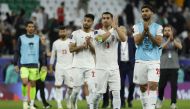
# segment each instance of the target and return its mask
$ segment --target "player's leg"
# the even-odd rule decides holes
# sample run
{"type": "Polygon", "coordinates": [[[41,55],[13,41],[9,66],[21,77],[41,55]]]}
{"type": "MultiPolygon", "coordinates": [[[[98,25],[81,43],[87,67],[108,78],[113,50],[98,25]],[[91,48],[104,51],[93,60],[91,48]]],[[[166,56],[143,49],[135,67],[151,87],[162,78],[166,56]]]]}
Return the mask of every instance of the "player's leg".
{"type": "Polygon", "coordinates": [[[178,69],[173,69],[169,70],[170,72],[169,71],[170,75],[170,78],[169,76],[171,87],[171,109],[176,109],[177,108],[176,104],[177,100],[176,101],[177,95],[177,86],[178,72],[177,73],[178,69]]]}
{"type": "Polygon", "coordinates": [[[167,84],[169,74],[168,76],[168,70],[166,69],[161,69],[160,72],[160,77],[159,81],[158,85],[159,83],[158,88],[158,97],[156,105],[156,108],[161,108],[162,104],[162,102],[164,94],[164,90],[167,84]]]}
{"type": "Polygon", "coordinates": [[[134,65],[135,64],[131,63],[129,65],[129,70],[127,74],[128,76],[129,84],[128,93],[129,91],[128,95],[128,99],[127,100],[129,109],[130,108],[132,108],[133,104],[132,106],[133,95],[135,87],[135,84],[133,82],[133,75],[134,69],[134,65]]]}
{"type": "Polygon", "coordinates": [[[30,87],[30,95],[29,93],[30,97],[30,107],[31,109],[35,109],[34,106],[34,102],[36,95],[36,80],[38,79],[39,75],[39,69],[37,68],[29,68],[29,73],[30,87]]]}
{"type": "Polygon", "coordinates": [[[71,103],[72,109],[77,109],[77,103],[78,95],[80,91],[82,84],[83,86],[84,81],[83,72],[82,74],[83,69],[77,68],[72,68],[72,72],[73,76],[72,74],[73,80],[73,88],[71,96],[71,103]]]}
{"type": "Polygon", "coordinates": [[[45,97],[45,91],[44,93],[45,86],[45,82],[40,79],[39,79],[37,83],[39,84],[36,84],[36,87],[39,87],[40,93],[40,97],[41,97],[44,108],[48,108],[52,106],[47,102],[47,101],[45,97]]]}
{"type": "Polygon", "coordinates": [[[61,101],[63,96],[62,86],[63,78],[63,73],[61,72],[64,72],[59,69],[56,69],[55,72],[55,84],[56,90],[55,88],[56,96],[57,108],[60,109],[62,109],[62,105],[61,101]]]}
{"type": "Polygon", "coordinates": [[[84,85],[83,87],[85,96],[88,104],[89,109],[93,109],[94,105],[93,103],[94,99],[93,101],[94,97],[95,89],[95,79],[96,81],[95,75],[95,71],[90,69],[84,71],[84,76],[85,80],[84,85]]]}
{"type": "Polygon", "coordinates": [[[125,85],[126,75],[129,70],[129,67],[127,63],[121,63],[119,67],[120,72],[121,84],[120,96],[121,98],[121,107],[125,108],[125,85]]]}
{"type": "Polygon", "coordinates": [[[21,91],[22,89],[23,103],[23,109],[28,109],[28,99],[27,94],[28,90],[27,92],[28,88],[27,86],[28,82],[29,72],[28,68],[25,67],[21,67],[20,71],[20,75],[22,80],[22,85],[21,89],[22,87],[21,91]]]}
{"type": "Polygon", "coordinates": [[[120,91],[121,87],[121,82],[120,77],[119,70],[113,70],[109,72],[108,84],[110,89],[112,93],[113,99],[112,103],[113,105],[113,109],[120,109],[121,105],[120,91]]]}
{"type": "Polygon", "coordinates": [[[95,72],[96,80],[95,81],[96,87],[95,91],[96,90],[94,94],[94,101],[93,99],[94,103],[93,102],[94,106],[94,109],[98,109],[99,105],[99,101],[103,94],[104,93],[106,93],[107,86],[108,82],[108,78],[109,74],[108,71],[104,70],[102,70],[96,69],[95,72]]]}
{"type": "Polygon", "coordinates": [[[155,109],[157,98],[157,94],[158,84],[160,76],[160,64],[159,64],[155,62],[154,62],[148,65],[148,109],[155,109]]]}
{"type": "Polygon", "coordinates": [[[72,69],[67,69],[69,70],[65,70],[64,75],[64,83],[67,87],[66,96],[65,95],[67,106],[68,109],[71,109],[71,96],[73,88],[73,75],[72,77],[73,73],[72,75],[72,69]]]}
{"type": "Polygon", "coordinates": [[[146,109],[148,100],[147,85],[148,80],[147,73],[147,65],[146,67],[145,63],[140,62],[136,62],[135,65],[134,69],[134,73],[133,82],[136,84],[140,85],[141,95],[140,94],[141,101],[143,108],[144,109],[146,109]]]}

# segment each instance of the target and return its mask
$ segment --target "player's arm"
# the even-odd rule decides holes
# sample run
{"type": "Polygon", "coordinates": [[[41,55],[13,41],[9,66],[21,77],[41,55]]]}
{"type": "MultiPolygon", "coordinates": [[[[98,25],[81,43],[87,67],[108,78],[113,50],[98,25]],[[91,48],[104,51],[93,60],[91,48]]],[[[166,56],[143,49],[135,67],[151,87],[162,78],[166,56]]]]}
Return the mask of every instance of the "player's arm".
{"type": "Polygon", "coordinates": [[[103,42],[107,40],[111,34],[111,33],[112,32],[108,31],[105,33],[100,35],[100,34],[95,37],[95,40],[98,42],[103,42]]]}
{"type": "Polygon", "coordinates": [[[145,35],[145,31],[144,30],[141,34],[139,31],[137,26],[135,24],[133,27],[133,35],[135,44],[139,45],[140,44],[141,44],[144,39],[145,35]]]}
{"type": "Polygon", "coordinates": [[[86,41],[90,50],[92,54],[95,54],[95,49],[93,44],[93,40],[92,37],[86,37],[86,41]]]}
{"type": "Polygon", "coordinates": [[[84,44],[77,46],[76,43],[72,43],[69,45],[69,49],[71,53],[76,52],[82,51],[83,50],[87,48],[87,43],[85,41],[84,44]]]}
{"type": "Polygon", "coordinates": [[[50,60],[49,68],[49,72],[52,73],[53,71],[53,67],[55,60],[56,56],[57,52],[56,54],[56,48],[55,43],[54,41],[52,48],[50,60]]]}
{"type": "Polygon", "coordinates": [[[17,63],[19,62],[21,54],[20,54],[21,40],[19,36],[16,47],[14,54],[14,64],[16,72],[19,72],[19,67],[17,63]]]}
{"type": "Polygon", "coordinates": [[[154,38],[153,36],[150,32],[148,28],[146,32],[146,33],[148,37],[152,42],[154,45],[160,46],[162,43],[163,35],[162,31],[163,33],[163,29],[162,26],[159,26],[156,32],[156,36],[154,38]]]}
{"type": "Polygon", "coordinates": [[[47,62],[46,57],[46,48],[42,46],[45,46],[43,45],[42,44],[41,39],[39,42],[39,57],[40,63],[43,68],[46,66],[47,66],[46,60],[47,62]]]}
{"type": "Polygon", "coordinates": [[[112,24],[112,26],[117,33],[119,37],[118,37],[121,42],[125,42],[126,40],[126,36],[125,32],[123,32],[122,28],[119,28],[118,23],[118,18],[116,17],[114,17],[112,24]]]}
{"type": "Polygon", "coordinates": [[[179,49],[182,49],[182,45],[180,40],[177,38],[175,39],[174,40],[174,46],[179,49]]]}
{"type": "Polygon", "coordinates": [[[149,39],[151,40],[154,45],[160,46],[162,42],[162,36],[158,35],[156,35],[155,39],[152,34],[149,32],[148,31],[148,35],[147,33],[149,39]]]}
{"type": "Polygon", "coordinates": [[[168,38],[167,41],[162,44],[162,48],[165,49],[166,49],[169,42],[170,42],[170,38],[168,38]]]}

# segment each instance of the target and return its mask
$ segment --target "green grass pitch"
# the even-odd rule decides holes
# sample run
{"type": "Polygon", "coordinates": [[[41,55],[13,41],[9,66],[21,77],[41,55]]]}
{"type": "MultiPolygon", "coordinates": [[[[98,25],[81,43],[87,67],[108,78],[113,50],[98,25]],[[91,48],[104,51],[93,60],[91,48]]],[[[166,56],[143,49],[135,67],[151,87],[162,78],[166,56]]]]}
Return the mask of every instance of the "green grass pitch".
{"type": "MultiPolygon", "coordinates": [[[[0,109],[22,109],[22,102],[20,101],[2,101],[1,99],[0,104],[0,109]]],[[[176,109],[190,109],[190,100],[178,100],[177,106],[178,108],[176,109]]],[[[131,109],[142,109],[141,106],[141,104],[139,100],[135,100],[133,103],[133,108],[131,109]]],[[[78,104],[78,109],[87,109],[86,104],[86,102],[84,101],[79,101],[78,104]]],[[[170,102],[169,100],[165,100],[163,104],[163,105],[162,109],[170,109],[170,102]]],[[[49,101],[50,103],[53,107],[50,109],[57,109],[56,106],[56,102],[54,101],[49,101]]],[[[37,109],[43,109],[43,107],[40,101],[37,101],[35,102],[38,107],[40,107],[37,109]]],[[[62,103],[63,105],[63,109],[66,109],[66,105],[64,100],[62,103]]],[[[101,103],[100,105],[100,109],[101,109],[101,103]]]]}

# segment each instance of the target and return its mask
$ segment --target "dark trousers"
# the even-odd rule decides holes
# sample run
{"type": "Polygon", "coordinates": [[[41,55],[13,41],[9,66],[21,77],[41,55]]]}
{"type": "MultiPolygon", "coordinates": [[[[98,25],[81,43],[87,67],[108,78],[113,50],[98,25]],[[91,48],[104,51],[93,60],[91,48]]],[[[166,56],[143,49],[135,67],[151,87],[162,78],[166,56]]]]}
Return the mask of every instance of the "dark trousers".
{"type": "Polygon", "coordinates": [[[158,94],[158,96],[160,100],[163,100],[164,92],[164,90],[166,86],[168,81],[170,82],[171,88],[171,103],[176,103],[177,89],[177,84],[178,72],[177,74],[178,69],[161,69],[160,73],[160,77],[158,91],[159,96],[158,94]]]}
{"type": "Polygon", "coordinates": [[[128,80],[130,81],[128,81],[129,85],[128,92],[129,90],[128,97],[127,101],[130,102],[133,100],[133,96],[135,85],[133,82],[133,77],[134,67],[134,63],[128,62],[120,62],[119,66],[121,81],[121,88],[120,93],[121,101],[121,105],[125,105],[125,95],[124,97],[125,93],[125,86],[126,76],[128,76],[128,80]]]}
{"type": "Polygon", "coordinates": [[[38,79],[36,82],[36,94],[39,89],[40,91],[40,96],[42,100],[44,106],[47,106],[48,104],[45,98],[45,91],[44,93],[45,84],[42,80],[41,82],[41,79],[38,79]]]}

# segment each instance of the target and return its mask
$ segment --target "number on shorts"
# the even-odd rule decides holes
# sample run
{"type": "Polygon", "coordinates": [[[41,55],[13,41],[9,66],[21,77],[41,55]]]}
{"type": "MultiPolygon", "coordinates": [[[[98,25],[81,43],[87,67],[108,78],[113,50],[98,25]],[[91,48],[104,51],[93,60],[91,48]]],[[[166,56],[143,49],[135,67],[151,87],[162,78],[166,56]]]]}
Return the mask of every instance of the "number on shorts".
{"type": "Polygon", "coordinates": [[[92,71],[92,77],[95,77],[95,73],[96,72],[92,71]]]}

